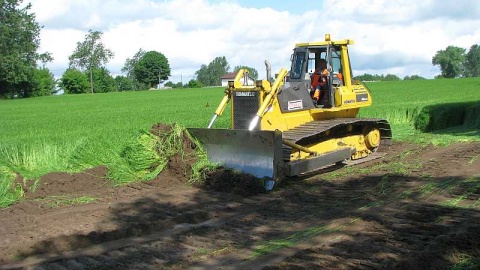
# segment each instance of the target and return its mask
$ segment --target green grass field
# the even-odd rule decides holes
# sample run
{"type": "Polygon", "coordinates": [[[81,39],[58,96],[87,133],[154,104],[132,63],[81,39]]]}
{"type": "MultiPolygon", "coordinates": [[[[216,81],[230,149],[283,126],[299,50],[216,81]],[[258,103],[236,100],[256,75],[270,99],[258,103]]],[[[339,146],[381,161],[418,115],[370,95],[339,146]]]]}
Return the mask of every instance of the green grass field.
{"type": "MultiPolygon", "coordinates": [[[[184,89],[180,90],[131,92],[101,94],[67,95],[17,100],[0,100],[0,124],[2,132],[0,132],[0,206],[8,205],[21,194],[21,189],[17,188],[13,192],[11,187],[17,173],[35,181],[39,177],[49,172],[62,171],[75,172],[102,164],[109,167],[115,183],[119,184],[130,181],[139,176],[137,172],[132,171],[121,155],[128,145],[139,146],[144,138],[142,131],[148,131],[154,123],[175,123],[188,127],[203,127],[207,125],[219,101],[223,95],[223,88],[207,88],[205,89],[184,89]]],[[[215,123],[220,127],[228,127],[229,117],[223,117],[215,123]]]]}
{"type": "MultiPolygon", "coordinates": [[[[11,189],[17,172],[28,179],[35,179],[49,172],[60,171],[74,172],[99,165],[107,165],[109,169],[120,167],[128,171],[120,154],[127,146],[138,143],[138,139],[156,123],[175,123],[187,127],[206,127],[223,94],[223,88],[203,88],[156,91],[130,92],[99,94],[67,95],[15,100],[0,100],[0,184],[0,206],[7,206],[21,195],[21,189],[11,189]]],[[[375,117],[386,118],[392,125],[394,139],[426,143],[444,144],[456,141],[480,141],[479,127],[476,114],[480,103],[480,78],[463,79],[403,81],[393,82],[373,82],[367,84],[373,95],[374,105],[361,111],[359,117],[375,117]],[[414,117],[425,107],[433,105],[443,108],[446,103],[458,107],[473,106],[477,109],[470,112],[468,125],[451,127],[429,133],[414,130],[414,117]]],[[[230,121],[228,111],[215,123],[215,127],[228,127],[230,121]]],[[[124,183],[120,178],[125,174],[119,173],[116,178],[118,183],[124,183]]],[[[136,175],[131,173],[130,178],[136,175]]]]}

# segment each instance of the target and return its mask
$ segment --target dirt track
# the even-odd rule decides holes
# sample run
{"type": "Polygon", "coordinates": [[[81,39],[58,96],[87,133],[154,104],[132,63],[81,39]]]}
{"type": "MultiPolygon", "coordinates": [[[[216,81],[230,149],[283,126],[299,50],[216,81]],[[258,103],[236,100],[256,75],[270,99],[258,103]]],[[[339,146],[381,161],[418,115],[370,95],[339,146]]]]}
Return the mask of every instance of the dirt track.
{"type": "Polygon", "coordinates": [[[480,148],[480,143],[458,144],[440,148],[394,143],[385,158],[365,163],[299,179],[289,179],[274,192],[247,197],[189,187],[184,184],[181,175],[173,170],[167,170],[154,181],[113,188],[104,179],[106,168],[99,167],[80,174],[55,173],[44,176],[41,182],[46,183],[37,193],[27,194],[28,199],[16,205],[0,210],[1,223],[0,232],[0,269],[235,269],[448,269],[467,255],[480,259],[480,148]],[[72,197],[89,196],[97,199],[94,203],[52,206],[53,196],[67,194],[72,197]]]}

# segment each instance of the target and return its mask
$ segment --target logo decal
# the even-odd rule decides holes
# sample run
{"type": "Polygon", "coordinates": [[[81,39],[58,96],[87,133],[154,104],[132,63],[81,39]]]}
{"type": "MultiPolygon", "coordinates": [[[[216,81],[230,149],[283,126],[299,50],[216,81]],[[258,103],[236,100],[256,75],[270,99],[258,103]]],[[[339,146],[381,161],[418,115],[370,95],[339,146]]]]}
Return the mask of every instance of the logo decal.
{"type": "Polygon", "coordinates": [[[235,96],[238,97],[254,97],[255,95],[255,93],[253,92],[235,92],[235,96]]]}
{"type": "Polygon", "coordinates": [[[288,109],[289,111],[294,110],[302,109],[303,107],[303,101],[301,100],[295,100],[293,101],[288,101],[288,109]]]}

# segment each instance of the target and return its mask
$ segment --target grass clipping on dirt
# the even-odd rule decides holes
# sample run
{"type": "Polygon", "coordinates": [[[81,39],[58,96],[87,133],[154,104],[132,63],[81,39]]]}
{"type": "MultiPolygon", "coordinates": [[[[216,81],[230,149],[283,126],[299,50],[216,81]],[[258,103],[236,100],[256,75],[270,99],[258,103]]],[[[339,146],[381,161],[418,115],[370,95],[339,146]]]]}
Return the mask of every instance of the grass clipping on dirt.
{"type": "Polygon", "coordinates": [[[23,191],[21,185],[15,181],[17,175],[8,168],[0,165],[0,208],[5,208],[17,201],[17,200],[23,196],[23,191]]]}
{"type": "Polygon", "coordinates": [[[247,195],[257,194],[263,192],[259,179],[251,175],[245,174],[221,167],[208,161],[205,148],[182,127],[176,124],[168,124],[157,123],[148,131],[142,131],[121,151],[119,160],[109,168],[109,177],[117,184],[124,184],[140,180],[147,181],[162,177],[166,170],[170,176],[176,177],[180,181],[189,184],[219,191],[247,195]]]}

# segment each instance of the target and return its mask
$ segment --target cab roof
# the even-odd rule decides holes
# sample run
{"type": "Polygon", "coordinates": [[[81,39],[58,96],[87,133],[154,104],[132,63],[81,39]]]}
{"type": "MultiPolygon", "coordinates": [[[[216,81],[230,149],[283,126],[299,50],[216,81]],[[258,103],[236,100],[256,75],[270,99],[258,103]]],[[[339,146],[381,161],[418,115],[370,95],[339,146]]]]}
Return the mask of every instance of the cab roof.
{"type": "Polygon", "coordinates": [[[296,43],[295,47],[307,47],[318,46],[337,45],[350,45],[354,44],[354,41],[351,39],[347,39],[332,41],[331,41],[328,36],[325,41],[315,42],[296,43]]]}

